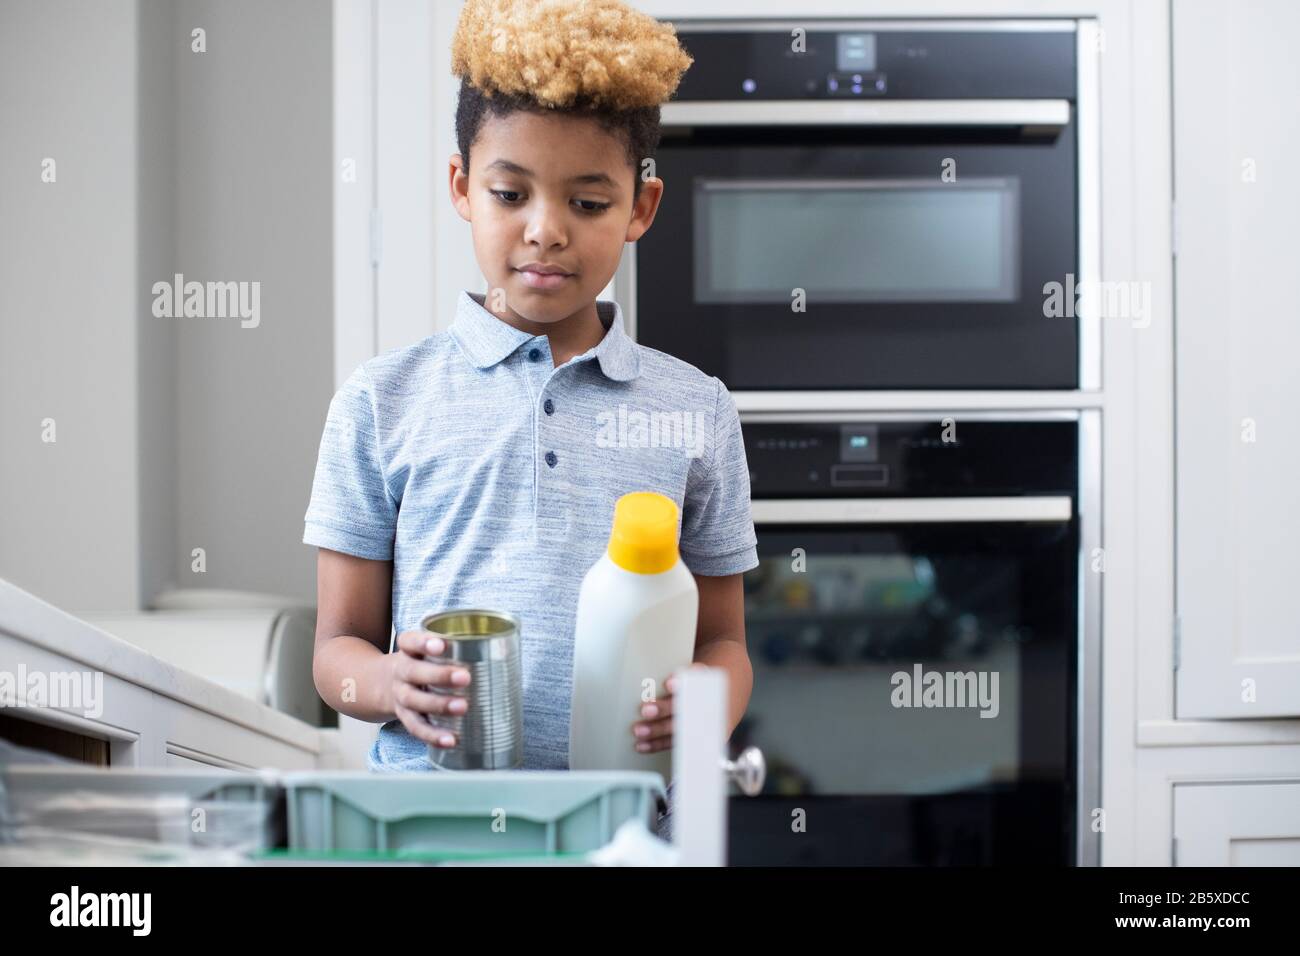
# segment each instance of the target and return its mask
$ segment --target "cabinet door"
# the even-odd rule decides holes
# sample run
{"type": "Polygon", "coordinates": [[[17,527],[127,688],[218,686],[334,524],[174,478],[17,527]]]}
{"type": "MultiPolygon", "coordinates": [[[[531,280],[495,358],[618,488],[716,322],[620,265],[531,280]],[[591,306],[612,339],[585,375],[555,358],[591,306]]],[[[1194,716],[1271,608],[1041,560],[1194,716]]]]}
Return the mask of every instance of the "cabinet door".
{"type": "Polygon", "coordinates": [[[1300,715],[1300,615],[1297,611],[1297,547],[1300,543],[1300,450],[1295,415],[1300,402],[1300,309],[1295,280],[1300,254],[1300,180],[1293,165],[1300,152],[1300,114],[1294,102],[1300,79],[1294,39],[1300,35],[1300,6],[1289,0],[1181,0],[1172,7],[1175,213],[1175,319],[1177,468],[1177,718],[1274,717],[1300,715]]]}
{"type": "Polygon", "coordinates": [[[1175,864],[1179,866],[1300,866],[1300,781],[1280,783],[1242,782],[1219,784],[1178,784],[1174,786],[1174,816],[1175,864]]]}

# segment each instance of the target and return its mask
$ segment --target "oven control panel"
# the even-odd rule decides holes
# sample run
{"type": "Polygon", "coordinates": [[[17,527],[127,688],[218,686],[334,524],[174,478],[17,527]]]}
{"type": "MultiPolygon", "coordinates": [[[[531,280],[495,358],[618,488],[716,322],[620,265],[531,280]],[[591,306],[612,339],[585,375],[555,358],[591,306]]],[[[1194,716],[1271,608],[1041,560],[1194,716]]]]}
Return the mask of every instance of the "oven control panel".
{"type": "Polygon", "coordinates": [[[696,61],[684,75],[674,99],[684,101],[850,99],[1073,98],[1075,93],[1075,35],[1072,21],[1044,22],[1044,29],[1032,31],[990,28],[927,30],[885,28],[879,24],[847,22],[844,29],[828,30],[801,27],[723,30],[684,21],[676,25],[679,40],[696,61]]]}
{"type": "Polygon", "coordinates": [[[1077,488],[1078,425],[1074,420],[984,420],[950,416],[923,420],[790,421],[741,421],[753,498],[795,497],[932,496],[1075,494],[1077,488]]]}

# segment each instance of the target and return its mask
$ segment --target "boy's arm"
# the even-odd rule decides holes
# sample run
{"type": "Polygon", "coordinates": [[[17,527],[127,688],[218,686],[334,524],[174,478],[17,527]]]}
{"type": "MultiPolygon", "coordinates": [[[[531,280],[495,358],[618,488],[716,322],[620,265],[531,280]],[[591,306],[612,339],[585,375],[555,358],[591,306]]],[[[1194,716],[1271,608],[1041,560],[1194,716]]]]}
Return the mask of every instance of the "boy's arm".
{"type": "Polygon", "coordinates": [[[742,720],[751,697],[753,674],[747,650],[744,621],[743,574],[757,565],[756,536],[751,514],[749,479],[741,426],[735,402],[721,381],[715,378],[712,439],[704,456],[693,467],[683,507],[680,550],[697,583],[700,604],[693,663],[722,668],[728,674],[727,738],[742,720]]]}
{"type": "Polygon", "coordinates": [[[387,652],[391,634],[391,597],[392,561],[365,559],[323,548],[318,548],[318,609],[313,661],[313,677],[318,693],[332,709],[363,721],[386,722],[395,718],[392,696],[394,655],[387,652]]]}
{"type": "Polygon", "coordinates": [[[696,574],[695,578],[699,594],[699,611],[694,658],[695,663],[725,669],[728,674],[727,738],[732,733],[744,715],[751,695],[753,678],[751,665],[747,650],[744,622],[743,574],[712,576],[696,574]]]}

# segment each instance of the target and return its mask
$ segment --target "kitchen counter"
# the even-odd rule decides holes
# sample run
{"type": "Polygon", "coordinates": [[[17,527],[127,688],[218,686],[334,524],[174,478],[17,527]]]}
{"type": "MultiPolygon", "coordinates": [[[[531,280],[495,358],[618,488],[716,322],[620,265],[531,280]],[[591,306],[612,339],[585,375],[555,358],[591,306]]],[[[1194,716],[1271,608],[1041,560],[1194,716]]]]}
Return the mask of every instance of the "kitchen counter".
{"type": "Polygon", "coordinates": [[[111,765],[174,767],[197,765],[247,770],[270,765],[291,770],[333,765],[335,732],[324,731],[166,662],[46,602],[6,580],[0,578],[0,694],[5,695],[2,712],[9,717],[50,725],[76,734],[108,741],[111,765]],[[40,686],[60,687],[63,699],[42,704],[38,698],[40,686]]]}

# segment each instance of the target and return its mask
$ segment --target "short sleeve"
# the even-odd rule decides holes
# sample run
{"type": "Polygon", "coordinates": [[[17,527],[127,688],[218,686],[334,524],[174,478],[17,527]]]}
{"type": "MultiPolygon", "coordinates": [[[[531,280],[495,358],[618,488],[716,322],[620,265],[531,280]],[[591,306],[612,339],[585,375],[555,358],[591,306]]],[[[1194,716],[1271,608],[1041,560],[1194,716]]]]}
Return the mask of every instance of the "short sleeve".
{"type": "Polygon", "coordinates": [[[738,412],[734,400],[721,381],[714,378],[717,387],[712,442],[692,469],[684,499],[680,548],[683,561],[694,574],[713,576],[730,575],[750,570],[758,565],[755,531],[751,513],[749,475],[738,412]]]}
{"type": "Polygon", "coordinates": [[[398,507],[395,499],[389,493],[378,448],[373,386],[363,366],[358,367],[334,396],[330,404],[321,441],[310,500],[305,516],[304,543],[368,559],[387,560],[392,559],[398,507]]]}

